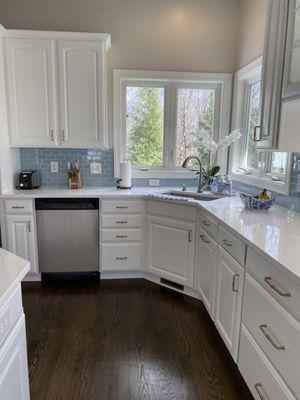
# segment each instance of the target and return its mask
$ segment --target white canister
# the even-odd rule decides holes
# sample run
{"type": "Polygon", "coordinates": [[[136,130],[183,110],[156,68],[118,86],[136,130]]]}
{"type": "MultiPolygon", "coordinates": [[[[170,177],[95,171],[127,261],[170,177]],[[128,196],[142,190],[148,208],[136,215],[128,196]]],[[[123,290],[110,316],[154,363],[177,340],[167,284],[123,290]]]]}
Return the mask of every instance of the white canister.
{"type": "Polygon", "coordinates": [[[121,162],[120,165],[120,178],[118,181],[118,188],[125,189],[129,189],[132,187],[131,180],[131,163],[129,162],[121,162]]]}

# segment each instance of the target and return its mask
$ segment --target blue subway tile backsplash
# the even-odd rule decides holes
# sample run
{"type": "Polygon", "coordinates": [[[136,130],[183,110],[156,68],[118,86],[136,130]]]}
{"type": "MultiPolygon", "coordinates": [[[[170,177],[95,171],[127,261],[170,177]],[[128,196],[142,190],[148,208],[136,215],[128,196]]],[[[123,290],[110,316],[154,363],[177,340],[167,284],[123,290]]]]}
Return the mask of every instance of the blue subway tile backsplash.
{"type": "MultiPolygon", "coordinates": [[[[21,169],[32,169],[40,171],[42,180],[42,186],[67,187],[67,160],[79,160],[83,176],[83,182],[84,186],[116,186],[116,180],[114,177],[114,154],[113,149],[101,150],[103,149],[69,149],[47,148],[20,148],[21,169]],[[94,161],[102,163],[102,174],[90,174],[90,163],[94,161]],[[51,173],[50,168],[51,161],[58,161],[59,173],[51,173]]],[[[285,207],[293,207],[296,211],[300,212],[300,192],[297,192],[297,180],[300,173],[300,153],[293,154],[293,165],[291,179],[291,191],[289,196],[283,195],[278,193],[274,193],[277,203],[285,207]]],[[[161,187],[179,187],[184,184],[190,187],[196,187],[196,179],[159,179],[161,187]]],[[[250,194],[256,194],[262,189],[257,187],[234,181],[233,186],[234,190],[243,191],[250,194]]],[[[149,186],[149,179],[132,179],[133,186],[149,186]]]]}

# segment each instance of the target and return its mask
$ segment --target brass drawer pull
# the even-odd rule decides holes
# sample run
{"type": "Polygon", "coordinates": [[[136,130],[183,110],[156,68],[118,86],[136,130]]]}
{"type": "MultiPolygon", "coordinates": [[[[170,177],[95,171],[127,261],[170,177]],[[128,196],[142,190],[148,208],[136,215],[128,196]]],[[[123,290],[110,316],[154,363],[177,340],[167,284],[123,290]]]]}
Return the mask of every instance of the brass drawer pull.
{"type": "Polygon", "coordinates": [[[239,291],[238,287],[236,290],[236,278],[239,278],[239,274],[235,274],[233,275],[232,284],[232,290],[233,292],[237,292],[239,291]]]}
{"type": "Polygon", "coordinates": [[[22,206],[12,206],[12,209],[23,209],[26,207],[22,206]]]}
{"type": "Polygon", "coordinates": [[[291,293],[287,292],[283,292],[275,283],[272,279],[272,277],[265,277],[264,280],[273,290],[281,296],[284,297],[291,297],[291,293]]]}
{"type": "Polygon", "coordinates": [[[116,209],[126,209],[129,207],[127,206],[116,206],[116,209]]]}
{"type": "Polygon", "coordinates": [[[210,242],[206,237],[205,235],[200,235],[200,237],[204,243],[209,244],[210,242]]]}
{"type": "Polygon", "coordinates": [[[269,397],[265,394],[263,393],[265,392],[262,384],[260,383],[258,383],[254,385],[254,387],[259,396],[261,400],[269,400],[269,397]]]}
{"type": "Polygon", "coordinates": [[[280,344],[276,343],[276,341],[272,336],[270,330],[267,325],[268,324],[263,324],[259,326],[259,327],[262,332],[267,339],[272,345],[276,350],[285,350],[285,346],[284,346],[280,344]]]}
{"type": "Polygon", "coordinates": [[[223,240],[222,241],[222,242],[225,246],[230,247],[232,247],[234,245],[231,243],[227,241],[229,240],[225,239],[223,240]]]}
{"type": "Polygon", "coordinates": [[[116,235],[116,238],[121,238],[119,239],[123,238],[127,238],[129,236],[127,235],[116,235]]]}
{"type": "Polygon", "coordinates": [[[116,221],[117,224],[125,224],[129,222],[125,220],[126,221],[116,221]]]}
{"type": "Polygon", "coordinates": [[[210,226],[210,223],[205,220],[203,220],[202,223],[204,226],[210,226]]]}
{"type": "Polygon", "coordinates": [[[127,257],[116,257],[116,260],[123,261],[123,260],[127,260],[127,257]]]}

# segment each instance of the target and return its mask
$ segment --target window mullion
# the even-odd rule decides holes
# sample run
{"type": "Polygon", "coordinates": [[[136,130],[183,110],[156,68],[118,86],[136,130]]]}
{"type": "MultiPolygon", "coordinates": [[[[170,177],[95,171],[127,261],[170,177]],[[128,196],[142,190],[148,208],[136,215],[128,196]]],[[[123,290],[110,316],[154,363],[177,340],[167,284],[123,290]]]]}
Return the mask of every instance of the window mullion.
{"type": "Polygon", "coordinates": [[[169,121],[168,126],[169,128],[168,133],[169,153],[168,162],[168,166],[170,170],[175,170],[176,166],[176,141],[177,119],[177,83],[169,83],[169,121]]]}

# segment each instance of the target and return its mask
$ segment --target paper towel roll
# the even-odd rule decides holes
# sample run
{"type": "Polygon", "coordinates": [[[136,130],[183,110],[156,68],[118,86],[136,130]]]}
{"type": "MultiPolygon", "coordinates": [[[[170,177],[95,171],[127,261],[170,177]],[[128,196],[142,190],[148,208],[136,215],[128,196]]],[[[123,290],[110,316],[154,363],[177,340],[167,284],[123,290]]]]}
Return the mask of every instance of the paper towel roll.
{"type": "Polygon", "coordinates": [[[119,187],[124,188],[131,188],[131,163],[129,162],[121,162],[120,165],[120,174],[119,187]]]}

